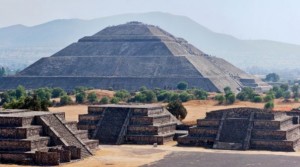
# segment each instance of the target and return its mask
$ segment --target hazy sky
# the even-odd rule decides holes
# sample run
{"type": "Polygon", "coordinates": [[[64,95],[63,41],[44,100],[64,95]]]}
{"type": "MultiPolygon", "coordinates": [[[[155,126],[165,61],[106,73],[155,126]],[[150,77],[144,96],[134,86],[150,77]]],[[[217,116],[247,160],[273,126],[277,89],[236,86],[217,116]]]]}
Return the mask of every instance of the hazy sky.
{"type": "Polygon", "coordinates": [[[49,21],[55,19],[62,19],[73,18],[90,19],[126,13],[136,13],[143,12],[158,11],[187,16],[201,24],[216,32],[224,33],[232,35],[242,39],[267,39],[292,43],[300,44],[300,0],[0,0],[0,27],[3,27],[15,24],[34,25],[49,21]]]}

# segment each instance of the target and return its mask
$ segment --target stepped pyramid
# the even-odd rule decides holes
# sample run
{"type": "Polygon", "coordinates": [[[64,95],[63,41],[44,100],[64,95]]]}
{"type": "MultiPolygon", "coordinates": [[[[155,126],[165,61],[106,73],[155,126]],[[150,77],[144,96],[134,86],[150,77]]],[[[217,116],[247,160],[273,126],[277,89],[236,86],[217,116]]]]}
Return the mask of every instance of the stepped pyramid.
{"type": "Polygon", "coordinates": [[[172,115],[165,109],[160,105],[149,104],[147,105],[136,105],[129,104],[125,105],[110,105],[88,106],[88,114],[79,115],[78,128],[82,130],[88,130],[90,138],[97,140],[102,144],[122,144],[126,143],[135,144],[164,144],[165,142],[173,140],[175,133],[176,125],[181,123],[172,115]]]}
{"type": "Polygon", "coordinates": [[[128,22],[130,23],[108,27],[92,36],[85,37],[61,50],[50,57],[46,57],[39,60],[27,68],[20,72],[17,76],[0,78],[0,90],[4,90],[14,88],[21,84],[27,88],[50,87],[61,87],[67,90],[70,90],[77,86],[83,86],[106,89],[109,88],[117,89],[138,90],[141,86],[145,86],[149,88],[160,88],[171,89],[176,88],[177,83],[181,81],[187,81],[190,87],[196,87],[212,92],[223,91],[224,87],[229,86],[235,91],[245,86],[253,87],[258,90],[262,90],[269,89],[269,85],[237,68],[226,61],[220,58],[210,56],[197,49],[182,38],[177,38],[167,32],[156,26],[144,24],[139,22],[128,22]]]}
{"type": "Polygon", "coordinates": [[[88,140],[88,131],[78,130],[77,127],[77,122],[69,122],[65,121],[65,113],[55,113],[39,111],[17,110],[5,110],[0,112],[0,163],[7,163],[29,164],[44,165],[59,165],[59,163],[72,161],[87,157],[92,155],[92,151],[98,147],[98,140],[88,140]]]}
{"type": "Polygon", "coordinates": [[[206,118],[197,120],[197,126],[191,127],[190,126],[188,135],[179,137],[178,140],[179,145],[184,145],[201,146],[218,149],[241,150],[255,149],[258,150],[285,151],[297,151],[300,143],[300,135],[299,114],[291,114],[294,116],[289,116],[289,113],[281,112],[271,112],[267,110],[252,108],[235,108],[233,109],[229,109],[213,111],[209,113],[206,113],[206,118]]]}

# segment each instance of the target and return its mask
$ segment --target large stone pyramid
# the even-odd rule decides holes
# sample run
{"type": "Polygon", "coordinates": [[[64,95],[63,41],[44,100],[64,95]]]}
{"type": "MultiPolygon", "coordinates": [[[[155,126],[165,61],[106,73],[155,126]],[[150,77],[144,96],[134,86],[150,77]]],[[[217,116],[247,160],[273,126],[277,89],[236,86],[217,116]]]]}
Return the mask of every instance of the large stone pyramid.
{"type": "Polygon", "coordinates": [[[249,75],[221,58],[214,57],[207,55],[193,46],[183,39],[177,38],[156,26],[144,24],[139,22],[130,22],[122,25],[108,27],[92,36],[85,37],[63,49],[50,57],[46,57],[39,60],[18,74],[18,76],[0,78],[0,89],[4,90],[14,88],[20,84],[28,88],[47,87],[61,87],[67,90],[70,90],[77,86],[85,86],[105,89],[109,88],[120,89],[136,90],[143,86],[150,88],[166,88],[170,89],[175,88],[178,82],[185,81],[192,87],[202,88],[208,91],[222,91],[224,87],[229,86],[235,91],[244,86],[249,86],[261,90],[270,87],[253,76],[249,75]]]}

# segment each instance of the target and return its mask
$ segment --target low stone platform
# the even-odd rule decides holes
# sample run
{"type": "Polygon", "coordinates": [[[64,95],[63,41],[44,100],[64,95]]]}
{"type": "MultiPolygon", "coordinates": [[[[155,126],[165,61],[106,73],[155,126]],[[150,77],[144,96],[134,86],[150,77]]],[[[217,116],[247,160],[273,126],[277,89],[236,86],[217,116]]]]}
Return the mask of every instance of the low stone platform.
{"type": "Polygon", "coordinates": [[[5,110],[0,112],[0,163],[7,163],[29,164],[42,165],[59,165],[59,163],[68,162],[87,157],[92,155],[92,151],[98,147],[98,140],[88,140],[88,131],[82,131],[77,129],[77,122],[69,122],[65,121],[65,113],[55,113],[39,111],[17,110],[5,110]]]}
{"type": "Polygon", "coordinates": [[[293,151],[297,150],[300,143],[300,133],[299,116],[290,116],[285,112],[270,111],[252,108],[235,108],[233,109],[229,109],[214,111],[206,113],[206,118],[197,120],[197,126],[191,127],[188,135],[179,137],[178,142],[179,145],[201,146],[217,149],[248,150],[249,149],[265,150],[280,151],[293,151]]]}
{"type": "Polygon", "coordinates": [[[79,115],[79,119],[78,128],[82,130],[88,130],[90,138],[94,139],[98,139],[101,144],[121,144],[125,143],[140,144],[151,144],[155,143],[160,144],[164,144],[165,142],[173,140],[175,133],[176,126],[179,122],[165,109],[160,105],[100,105],[96,106],[88,106],[88,114],[79,115]]]}

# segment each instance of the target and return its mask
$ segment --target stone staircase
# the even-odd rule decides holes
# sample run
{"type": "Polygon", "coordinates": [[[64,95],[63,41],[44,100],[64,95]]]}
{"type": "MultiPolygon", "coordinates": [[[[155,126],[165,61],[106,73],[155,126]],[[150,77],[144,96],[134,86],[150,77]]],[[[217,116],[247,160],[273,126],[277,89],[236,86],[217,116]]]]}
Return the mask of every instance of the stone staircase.
{"type": "Polygon", "coordinates": [[[103,144],[117,144],[119,136],[124,124],[126,119],[129,112],[129,109],[121,109],[117,108],[119,109],[106,109],[104,113],[103,117],[101,121],[97,127],[98,127],[93,136],[94,136],[95,139],[99,139],[99,141],[103,144]]]}
{"type": "Polygon", "coordinates": [[[178,145],[185,145],[200,146],[218,149],[235,149],[239,150],[256,149],[261,150],[284,151],[294,151],[298,149],[300,142],[300,125],[295,123],[294,118],[283,112],[270,112],[270,111],[252,108],[235,108],[233,109],[229,109],[214,111],[206,114],[206,118],[198,120],[197,126],[189,128],[189,134],[178,138],[178,145]]]}
{"type": "Polygon", "coordinates": [[[63,138],[64,142],[62,144],[65,146],[75,146],[81,149],[81,154],[82,158],[85,158],[89,156],[93,155],[91,151],[80,138],[76,137],[74,133],[68,128],[58,116],[54,114],[49,114],[51,115],[43,116],[44,118],[40,119],[45,123],[48,123],[50,127],[52,127],[54,131],[56,131],[60,138],[63,138]]]}

